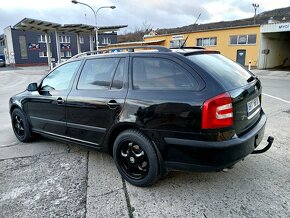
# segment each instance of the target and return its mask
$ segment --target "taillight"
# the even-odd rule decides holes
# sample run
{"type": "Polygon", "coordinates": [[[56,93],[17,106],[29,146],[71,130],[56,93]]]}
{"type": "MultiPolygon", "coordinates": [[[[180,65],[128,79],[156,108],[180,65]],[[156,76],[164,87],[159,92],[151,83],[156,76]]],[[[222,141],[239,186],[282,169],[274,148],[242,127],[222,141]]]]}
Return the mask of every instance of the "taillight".
{"type": "Polygon", "coordinates": [[[202,112],[202,129],[206,129],[219,128],[231,126],[233,125],[233,112],[232,101],[230,96],[228,92],[221,94],[205,101],[203,105],[202,112]]]}

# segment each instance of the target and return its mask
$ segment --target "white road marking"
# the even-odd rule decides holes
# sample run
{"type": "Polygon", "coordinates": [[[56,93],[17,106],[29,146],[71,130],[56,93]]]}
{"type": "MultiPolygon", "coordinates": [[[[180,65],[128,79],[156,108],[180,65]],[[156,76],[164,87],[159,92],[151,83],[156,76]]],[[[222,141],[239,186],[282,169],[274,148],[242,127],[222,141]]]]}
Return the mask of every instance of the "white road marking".
{"type": "Polygon", "coordinates": [[[290,101],[285,100],[271,95],[264,93],[262,93],[263,95],[276,99],[286,103],[290,104],[290,101]]]}

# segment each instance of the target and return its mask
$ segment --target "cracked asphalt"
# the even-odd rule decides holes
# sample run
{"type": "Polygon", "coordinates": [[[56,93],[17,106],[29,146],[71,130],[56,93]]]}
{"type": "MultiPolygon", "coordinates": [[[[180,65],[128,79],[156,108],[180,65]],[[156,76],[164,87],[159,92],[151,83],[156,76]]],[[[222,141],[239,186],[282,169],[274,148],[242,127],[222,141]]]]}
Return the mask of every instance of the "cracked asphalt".
{"type": "Polygon", "coordinates": [[[268,121],[264,139],[261,146],[265,146],[267,136],[271,135],[276,138],[271,149],[264,154],[248,156],[228,172],[208,173],[184,172],[172,172],[165,178],[148,188],[135,187],[122,180],[111,157],[105,154],[74,145],[65,144],[40,137],[30,143],[22,143],[18,142],[13,132],[8,111],[8,103],[9,97],[25,89],[29,83],[38,81],[48,72],[43,68],[35,68],[12,69],[0,68],[0,218],[13,217],[138,217],[261,217],[290,217],[290,98],[290,71],[266,70],[255,70],[254,72],[262,80],[263,90],[262,105],[268,117],[268,121]]]}

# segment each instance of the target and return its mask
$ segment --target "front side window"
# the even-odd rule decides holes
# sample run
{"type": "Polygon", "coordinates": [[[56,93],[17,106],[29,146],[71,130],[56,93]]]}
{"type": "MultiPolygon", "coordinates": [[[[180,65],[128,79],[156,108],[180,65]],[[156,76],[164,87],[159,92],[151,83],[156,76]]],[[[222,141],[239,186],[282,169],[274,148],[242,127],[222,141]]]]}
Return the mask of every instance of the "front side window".
{"type": "Polygon", "coordinates": [[[86,61],[84,66],[80,77],[79,80],[77,88],[79,89],[90,90],[100,90],[109,89],[111,85],[112,79],[114,75],[118,65],[120,58],[105,58],[101,59],[91,59],[86,61]]]}
{"type": "Polygon", "coordinates": [[[197,82],[190,73],[178,64],[170,60],[161,58],[133,58],[133,85],[134,89],[141,90],[197,90],[198,86],[197,82]]]}
{"type": "Polygon", "coordinates": [[[70,62],[63,65],[62,65],[54,70],[46,77],[44,79],[42,82],[41,86],[41,90],[47,91],[54,90],[64,90],[68,89],[69,85],[73,78],[74,73],[76,72],[79,66],[81,61],[73,61],[75,62],[70,62]]]}

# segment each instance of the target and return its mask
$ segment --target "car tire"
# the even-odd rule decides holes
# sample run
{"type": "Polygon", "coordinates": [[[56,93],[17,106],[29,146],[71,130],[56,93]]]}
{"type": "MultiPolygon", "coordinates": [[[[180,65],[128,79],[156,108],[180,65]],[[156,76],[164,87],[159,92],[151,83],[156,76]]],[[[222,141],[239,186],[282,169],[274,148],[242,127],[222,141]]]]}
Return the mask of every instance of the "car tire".
{"type": "Polygon", "coordinates": [[[119,134],[114,143],[113,150],[113,157],[116,164],[118,170],[125,180],[134,185],[143,187],[152,185],[159,177],[159,163],[157,155],[153,145],[149,138],[139,131],[130,129],[132,130],[127,130],[119,134]]]}
{"type": "Polygon", "coordinates": [[[11,115],[12,123],[12,127],[15,134],[15,135],[19,141],[24,142],[28,142],[31,138],[31,133],[30,126],[27,119],[26,115],[23,112],[23,111],[17,108],[15,109],[14,109],[11,115]]]}

